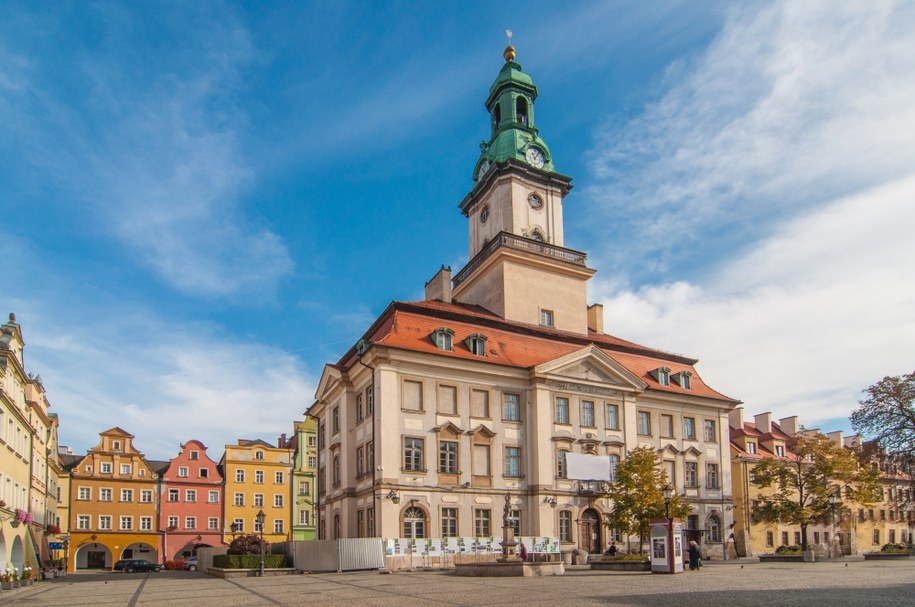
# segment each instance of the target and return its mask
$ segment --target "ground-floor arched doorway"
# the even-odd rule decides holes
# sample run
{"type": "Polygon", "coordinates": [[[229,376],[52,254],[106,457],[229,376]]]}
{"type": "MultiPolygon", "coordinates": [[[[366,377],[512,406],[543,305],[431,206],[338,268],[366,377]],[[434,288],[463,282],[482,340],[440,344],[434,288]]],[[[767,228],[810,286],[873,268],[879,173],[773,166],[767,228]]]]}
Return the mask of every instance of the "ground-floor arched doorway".
{"type": "Polygon", "coordinates": [[[581,514],[579,522],[580,528],[579,547],[593,554],[601,553],[602,549],[602,539],[601,521],[599,513],[594,508],[588,508],[581,514]]]}
{"type": "Polygon", "coordinates": [[[179,549],[173,556],[173,560],[183,560],[196,555],[199,548],[205,548],[212,547],[211,545],[204,543],[188,543],[179,549]]]}
{"type": "Polygon", "coordinates": [[[77,548],[74,559],[75,567],[77,570],[84,569],[106,569],[111,568],[113,564],[111,551],[103,543],[91,542],[82,545],[77,548]]]}
{"type": "Polygon", "coordinates": [[[135,542],[124,547],[117,556],[116,560],[125,559],[143,559],[155,563],[159,562],[157,550],[149,544],[142,542],[135,542]]]}

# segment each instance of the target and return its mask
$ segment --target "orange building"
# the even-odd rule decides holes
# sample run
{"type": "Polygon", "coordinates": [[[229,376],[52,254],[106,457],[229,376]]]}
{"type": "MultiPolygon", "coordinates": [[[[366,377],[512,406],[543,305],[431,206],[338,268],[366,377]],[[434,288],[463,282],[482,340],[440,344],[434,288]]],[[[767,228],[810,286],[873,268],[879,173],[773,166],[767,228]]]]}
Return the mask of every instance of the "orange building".
{"type": "Polygon", "coordinates": [[[100,442],[71,468],[70,536],[68,556],[68,571],[110,568],[118,559],[137,558],[161,563],[161,534],[156,531],[157,501],[157,475],[140,452],[133,445],[134,436],[117,427],[100,433],[100,442]]]}

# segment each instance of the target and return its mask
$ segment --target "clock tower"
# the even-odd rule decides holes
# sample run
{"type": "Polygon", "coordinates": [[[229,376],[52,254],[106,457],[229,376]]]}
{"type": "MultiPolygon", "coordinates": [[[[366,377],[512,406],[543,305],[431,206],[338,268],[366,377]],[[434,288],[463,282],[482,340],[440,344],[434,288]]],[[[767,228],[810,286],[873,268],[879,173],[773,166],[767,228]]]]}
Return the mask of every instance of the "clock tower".
{"type": "Polygon", "coordinates": [[[490,117],[490,139],[481,143],[481,152],[473,173],[474,186],[459,205],[468,220],[470,262],[453,278],[453,298],[462,302],[480,305],[507,319],[587,334],[587,280],[596,272],[585,265],[586,254],[564,247],[562,212],[563,197],[571,190],[571,178],[556,172],[551,154],[536,125],[534,106],[538,92],[531,78],[515,60],[515,50],[509,43],[504,52],[505,63],[491,87],[485,105],[490,117]]]}

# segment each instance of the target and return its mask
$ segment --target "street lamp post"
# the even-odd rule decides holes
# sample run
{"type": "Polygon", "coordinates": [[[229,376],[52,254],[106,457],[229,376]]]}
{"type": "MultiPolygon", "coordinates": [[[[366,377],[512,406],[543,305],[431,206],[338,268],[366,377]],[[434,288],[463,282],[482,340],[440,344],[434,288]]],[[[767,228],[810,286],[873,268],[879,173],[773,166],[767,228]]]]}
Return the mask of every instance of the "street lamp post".
{"type": "Polygon", "coordinates": [[[266,516],[262,509],[258,511],[256,517],[260,530],[260,537],[261,541],[260,546],[260,553],[259,574],[260,578],[264,576],[265,567],[264,560],[265,556],[264,533],[264,525],[266,516]]]}
{"type": "Polygon", "coordinates": [[[674,550],[673,527],[673,520],[670,516],[670,504],[673,492],[673,488],[671,484],[666,484],[663,490],[665,505],[665,518],[667,519],[668,541],[668,553],[669,573],[673,574],[675,571],[674,550]]]}
{"type": "Polygon", "coordinates": [[[837,495],[838,489],[834,492],[830,493],[828,500],[831,512],[831,536],[832,538],[829,545],[830,557],[832,559],[836,557],[833,546],[836,544],[835,527],[835,509],[838,497],[837,495]]]}

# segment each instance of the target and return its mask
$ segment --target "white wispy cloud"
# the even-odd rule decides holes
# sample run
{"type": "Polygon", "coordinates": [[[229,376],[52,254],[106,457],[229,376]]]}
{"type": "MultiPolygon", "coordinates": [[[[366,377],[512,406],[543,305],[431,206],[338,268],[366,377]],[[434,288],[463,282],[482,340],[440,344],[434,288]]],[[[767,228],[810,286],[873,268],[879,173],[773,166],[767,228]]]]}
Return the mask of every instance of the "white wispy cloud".
{"type": "Polygon", "coordinates": [[[602,131],[593,152],[593,168],[602,184],[590,188],[616,231],[630,235],[624,241],[613,239],[616,251],[604,251],[599,265],[610,275],[595,282],[596,295],[605,302],[608,331],[657,346],[700,356],[702,373],[713,386],[745,402],[750,413],[770,410],[779,415],[799,415],[806,423],[845,417],[860,397],[861,390],[884,375],[911,371],[910,345],[915,337],[915,287],[910,279],[915,248],[905,227],[915,222],[915,64],[910,33],[915,27],[915,6],[903,3],[788,3],[753,5],[732,13],[717,39],[692,64],[671,66],[664,94],[637,118],[617,128],[602,131]],[[685,259],[703,269],[673,278],[664,272],[685,259]]]}
{"type": "Polygon", "coordinates": [[[239,144],[239,130],[245,128],[245,116],[232,99],[241,86],[239,72],[256,54],[245,32],[227,13],[207,16],[205,28],[182,28],[179,45],[148,49],[121,32],[142,29],[141,15],[129,15],[115,7],[95,7],[97,26],[107,35],[85,43],[66,59],[42,54],[25,61],[23,52],[0,54],[9,61],[0,75],[0,133],[6,132],[27,164],[29,173],[21,178],[46,191],[46,197],[87,215],[86,225],[117,242],[136,261],[182,292],[206,296],[270,294],[279,278],[293,271],[293,263],[281,239],[239,204],[254,178],[239,144]]]}

